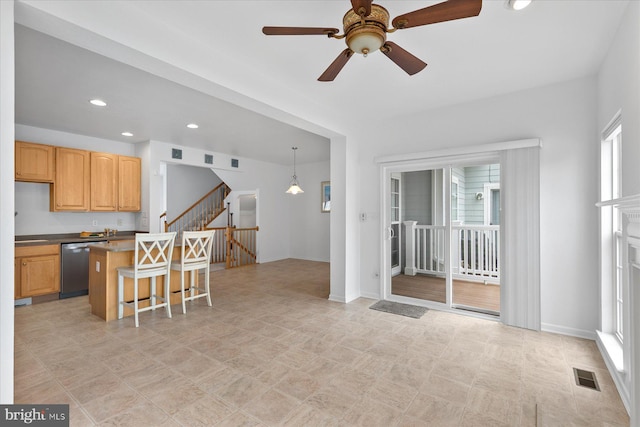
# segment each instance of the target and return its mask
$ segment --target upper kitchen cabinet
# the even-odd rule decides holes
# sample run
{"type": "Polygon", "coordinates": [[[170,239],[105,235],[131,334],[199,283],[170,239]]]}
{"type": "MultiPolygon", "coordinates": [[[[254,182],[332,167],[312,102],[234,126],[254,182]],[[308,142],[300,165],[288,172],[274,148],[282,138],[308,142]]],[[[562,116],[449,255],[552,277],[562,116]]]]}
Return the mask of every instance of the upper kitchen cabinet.
{"type": "Polygon", "coordinates": [[[140,158],[124,156],[106,153],[91,152],[91,180],[90,211],[139,211],[141,207],[141,162],[140,158]]]}
{"type": "Polygon", "coordinates": [[[50,211],[88,211],[90,207],[90,151],[60,147],[55,147],[55,183],[51,185],[50,206],[50,211]]]}
{"type": "Polygon", "coordinates": [[[140,211],[141,207],[141,159],[136,157],[118,156],[118,172],[119,178],[118,183],[118,211],[140,211]]]}
{"type": "Polygon", "coordinates": [[[90,156],[91,162],[91,184],[90,207],[91,211],[116,211],[118,200],[118,156],[114,154],[91,152],[90,156]]]}
{"type": "Polygon", "coordinates": [[[15,141],[15,181],[52,183],[54,179],[54,162],[55,158],[53,146],[20,141],[15,141]]]}

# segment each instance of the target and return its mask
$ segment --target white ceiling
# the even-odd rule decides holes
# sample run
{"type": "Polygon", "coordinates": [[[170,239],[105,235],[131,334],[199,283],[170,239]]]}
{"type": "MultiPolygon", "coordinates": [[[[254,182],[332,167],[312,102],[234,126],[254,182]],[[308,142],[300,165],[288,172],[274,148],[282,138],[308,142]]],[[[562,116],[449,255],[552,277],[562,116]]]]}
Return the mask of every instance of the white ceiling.
{"type": "MultiPolygon", "coordinates": [[[[316,79],[345,47],[344,41],[318,36],[265,36],[260,32],[263,25],[340,27],[343,14],[351,7],[348,0],[310,1],[151,1],[105,2],[46,2],[23,0],[23,4],[82,24],[90,17],[94,26],[87,29],[179,67],[287,113],[339,132],[362,123],[383,124],[384,119],[596,74],[612,39],[629,0],[535,0],[530,7],[517,13],[506,9],[503,0],[484,0],[480,16],[389,33],[388,38],[428,63],[427,69],[410,77],[378,51],[364,58],[356,54],[332,83],[320,83],[316,79]]],[[[297,145],[299,163],[329,159],[329,145],[326,138],[249,111],[19,26],[16,35],[16,122],[24,124],[117,140],[128,140],[119,133],[128,129],[136,135],[131,140],[160,140],[284,164],[291,164],[291,146],[297,145]],[[101,111],[86,103],[92,97],[103,97],[110,105],[101,111]],[[194,120],[201,126],[196,132],[186,129],[185,124],[194,120]]],[[[391,17],[436,3],[432,1],[379,1],[389,10],[391,17]]],[[[28,24],[24,9],[19,9],[19,22],[28,24]]]]}

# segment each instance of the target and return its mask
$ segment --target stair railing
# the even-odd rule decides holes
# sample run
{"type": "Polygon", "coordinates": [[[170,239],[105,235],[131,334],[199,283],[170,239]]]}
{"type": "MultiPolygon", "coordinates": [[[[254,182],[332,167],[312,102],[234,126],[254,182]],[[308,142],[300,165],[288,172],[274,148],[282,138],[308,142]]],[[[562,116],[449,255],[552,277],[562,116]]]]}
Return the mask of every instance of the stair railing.
{"type": "Polygon", "coordinates": [[[207,227],[206,230],[216,230],[215,231],[212,247],[212,256],[211,263],[226,263],[227,254],[226,253],[226,249],[227,245],[226,240],[226,231],[228,227],[207,227]]]}
{"type": "Polygon", "coordinates": [[[230,268],[253,264],[257,263],[257,233],[260,227],[246,228],[242,228],[228,227],[226,233],[227,253],[226,262],[226,267],[230,268]]]}
{"type": "Polygon", "coordinates": [[[180,234],[182,231],[203,230],[208,224],[225,210],[224,200],[231,191],[224,181],[193,204],[173,220],[169,222],[166,221],[166,213],[164,214],[165,220],[165,232],[175,231],[180,234]]]}

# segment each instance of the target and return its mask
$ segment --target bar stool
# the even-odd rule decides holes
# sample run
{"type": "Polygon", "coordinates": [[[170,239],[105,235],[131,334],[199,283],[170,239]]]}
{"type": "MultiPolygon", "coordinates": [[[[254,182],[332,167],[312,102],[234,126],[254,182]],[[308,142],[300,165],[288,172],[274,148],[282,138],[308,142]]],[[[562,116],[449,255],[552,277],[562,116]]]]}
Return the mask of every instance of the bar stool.
{"type": "Polygon", "coordinates": [[[118,319],[123,318],[124,305],[133,307],[136,328],[139,326],[138,314],[143,311],[154,310],[161,307],[166,307],[167,316],[171,319],[170,295],[170,265],[176,236],[176,232],[150,234],[146,233],[136,233],[135,238],[134,265],[118,267],[118,319]],[[139,280],[145,278],[150,278],[150,287],[149,306],[139,309],[139,294],[138,290],[139,280]],[[124,277],[133,279],[134,298],[131,303],[124,300],[124,277]],[[156,276],[165,276],[164,283],[164,297],[156,295],[156,276]],[[156,299],[162,299],[162,303],[156,303],[156,299]]]}
{"type": "Polygon", "coordinates": [[[209,270],[213,240],[215,230],[208,230],[206,231],[184,231],[182,234],[182,240],[181,257],[180,262],[175,261],[171,263],[171,269],[180,271],[181,293],[181,297],[183,313],[186,313],[186,306],[185,302],[206,296],[207,300],[208,306],[212,305],[210,294],[210,274],[209,270]],[[195,287],[195,272],[202,269],[205,271],[205,288],[195,287]],[[189,289],[190,293],[190,297],[185,297],[185,289],[184,276],[186,272],[190,272],[190,284],[189,289]],[[198,291],[197,295],[194,291],[198,291]]]}

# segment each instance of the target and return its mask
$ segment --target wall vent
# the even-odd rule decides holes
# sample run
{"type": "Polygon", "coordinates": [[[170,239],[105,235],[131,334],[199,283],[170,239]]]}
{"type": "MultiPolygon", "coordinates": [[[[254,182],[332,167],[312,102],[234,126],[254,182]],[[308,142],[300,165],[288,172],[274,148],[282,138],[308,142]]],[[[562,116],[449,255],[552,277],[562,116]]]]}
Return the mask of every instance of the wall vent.
{"type": "Polygon", "coordinates": [[[213,164],[213,155],[209,154],[205,154],[204,157],[204,163],[207,164],[213,164]]]}
{"type": "Polygon", "coordinates": [[[596,391],[600,391],[600,389],[594,372],[592,372],[576,368],[573,368],[576,384],[580,386],[596,390],[596,391]]]}
{"type": "Polygon", "coordinates": [[[177,149],[173,148],[172,151],[172,159],[182,159],[182,151],[181,149],[177,149]]]}
{"type": "Polygon", "coordinates": [[[237,159],[231,159],[231,167],[236,168],[240,167],[239,166],[239,160],[237,159]]]}

